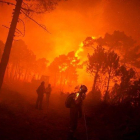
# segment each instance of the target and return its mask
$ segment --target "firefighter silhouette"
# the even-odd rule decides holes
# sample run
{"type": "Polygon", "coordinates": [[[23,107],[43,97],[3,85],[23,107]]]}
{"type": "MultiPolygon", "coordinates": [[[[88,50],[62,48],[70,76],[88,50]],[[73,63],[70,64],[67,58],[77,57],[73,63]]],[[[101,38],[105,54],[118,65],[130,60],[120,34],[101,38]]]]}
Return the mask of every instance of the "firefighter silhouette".
{"type": "Polygon", "coordinates": [[[73,93],[70,94],[67,98],[65,104],[67,108],[70,108],[70,126],[69,139],[74,139],[74,135],[77,128],[78,120],[78,119],[82,117],[82,111],[83,113],[82,109],[82,105],[83,101],[85,98],[87,90],[87,87],[85,85],[81,85],[79,92],[73,93]]]}
{"type": "Polygon", "coordinates": [[[37,95],[38,95],[36,103],[36,108],[38,109],[42,109],[42,104],[45,91],[45,82],[43,80],[40,85],[36,91],[37,91],[37,95]]]}

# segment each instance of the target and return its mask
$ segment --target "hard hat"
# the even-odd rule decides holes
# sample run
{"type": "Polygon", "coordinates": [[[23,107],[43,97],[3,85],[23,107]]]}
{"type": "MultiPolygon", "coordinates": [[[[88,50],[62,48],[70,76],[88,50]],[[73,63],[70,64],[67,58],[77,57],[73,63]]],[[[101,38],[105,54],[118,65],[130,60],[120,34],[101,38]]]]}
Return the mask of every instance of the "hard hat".
{"type": "Polygon", "coordinates": [[[85,85],[81,85],[80,90],[82,93],[86,93],[88,89],[87,88],[85,85]]]}

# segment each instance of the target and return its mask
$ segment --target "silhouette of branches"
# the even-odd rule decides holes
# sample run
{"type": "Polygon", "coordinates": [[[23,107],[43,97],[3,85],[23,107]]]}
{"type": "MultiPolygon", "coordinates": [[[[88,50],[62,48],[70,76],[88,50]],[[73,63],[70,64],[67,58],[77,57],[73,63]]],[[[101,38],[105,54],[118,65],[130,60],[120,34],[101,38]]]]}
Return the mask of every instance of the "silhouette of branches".
{"type": "Polygon", "coordinates": [[[25,24],[23,20],[19,18],[19,21],[21,21],[23,25],[23,34],[22,34],[24,38],[25,34],[25,24]]]}
{"type": "Polygon", "coordinates": [[[4,3],[10,5],[14,5],[15,7],[15,4],[10,2],[0,0],[1,3],[4,3]]]}
{"type": "MultiPolygon", "coordinates": [[[[44,13],[46,11],[42,11],[38,12],[31,9],[30,9],[28,4],[24,2],[22,3],[27,6],[27,8],[21,7],[21,9],[29,13],[32,12],[38,14],[44,13]]],[[[2,3],[10,5],[16,6],[16,4],[6,1],[4,1],[0,0],[0,3],[2,3]]]]}
{"type": "Polygon", "coordinates": [[[46,31],[51,34],[47,29],[46,26],[39,23],[35,20],[22,10],[21,10],[23,14],[35,23],[46,31]]]}
{"type": "MultiPolygon", "coordinates": [[[[18,29],[17,28],[15,32],[18,34],[21,34],[23,36],[25,35],[18,29]]],[[[1,25],[4,27],[8,29],[10,28],[4,25],[1,25]]]]}
{"type": "MultiPolygon", "coordinates": [[[[27,5],[24,1],[23,3],[28,7],[26,8],[22,8],[24,7],[20,8],[23,10],[21,10],[23,14],[35,23],[46,31],[51,34],[47,29],[46,26],[39,23],[31,17],[29,15],[30,12],[39,13],[44,13],[42,12],[37,12],[33,10],[30,9],[28,3],[27,5]],[[26,11],[26,12],[25,13],[25,11],[26,11]]],[[[20,19],[21,23],[22,22],[24,26],[24,33],[23,33],[19,30],[17,29],[15,30],[18,30],[19,33],[22,34],[23,37],[25,34],[25,26],[24,22],[20,19]]],[[[10,2],[4,1],[2,1],[0,0],[1,3],[5,3],[9,5],[14,5],[15,7],[15,4],[10,2]]],[[[9,27],[3,26],[7,28],[9,27]]]]}

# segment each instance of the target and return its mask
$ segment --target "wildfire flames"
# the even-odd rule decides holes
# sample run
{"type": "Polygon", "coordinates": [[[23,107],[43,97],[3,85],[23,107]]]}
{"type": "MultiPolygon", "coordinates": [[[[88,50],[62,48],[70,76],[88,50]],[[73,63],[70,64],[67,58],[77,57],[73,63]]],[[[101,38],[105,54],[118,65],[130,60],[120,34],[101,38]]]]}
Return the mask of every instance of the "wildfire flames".
{"type": "Polygon", "coordinates": [[[76,51],[75,56],[76,57],[80,59],[79,53],[84,51],[83,46],[84,45],[82,41],[79,46],[79,49],[76,51]]]}
{"type": "MultiPolygon", "coordinates": [[[[66,86],[70,88],[80,84],[84,84],[85,83],[89,85],[89,88],[91,88],[93,81],[92,77],[87,73],[86,68],[87,54],[91,54],[95,51],[92,49],[87,50],[84,46],[84,41],[89,35],[92,41],[98,39],[98,37],[102,37],[105,33],[114,31],[114,29],[108,24],[108,16],[112,18],[112,9],[108,11],[105,11],[107,2],[103,0],[94,4],[93,1],[86,2],[82,1],[74,1],[60,2],[57,8],[49,13],[44,14],[40,21],[40,15],[30,15],[40,26],[42,23],[47,26],[48,29],[51,34],[45,32],[37,25],[26,20],[25,15],[21,13],[20,17],[23,21],[25,26],[20,20],[18,24],[17,29],[22,31],[26,33],[24,39],[22,38],[15,35],[15,40],[22,40],[22,43],[17,45],[13,45],[10,61],[6,73],[6,77],[8,77],[22,81],[32,81],[33,78],[39,79],[43,75],[49,76],[53,85],[60,85],[61,88],[66,86]],[[67,7],[69,4],[74,6],[71,10],[67,7]],[[90,9],[88,9],[91,5],[94,6],[94,10],[90,9]],[[65,61],[62,61],[67,57],[69,58],[65,61]],[[25,32],[24,25],[26,28],[26,32],[25,32]],[[73,55],[72,51],[74,51],[74,57],[73,55]],[[99,15],[95,17],[94,15],[99,15]],[[94,16],[95,18],[91,18],[94,16]]],[[[7,35],[7,28],[3,27],[10,27],[9,22],[11,22],[11,14],[13,11],[12,5],[8,6],[4,4],[1,8],[0,19],[1,23],[5,26],[0,26],[1,34],[0,32],[2,43],[5,42],[7,35]],[[5,18],[2,16],[5,15],[5,18]]],[[[115,23],[115,19],[109,22],[113,22],[115,27],[116,25],[118,30],[118,22],[115,23]]],[[[124,6],[119,8],[124,12],[124,6]]],[[[132,10],[128,10],[131,11],[135,15],[132,10]]],[[[19,41],[13,41],[16,42],[21,42],[19,41]]],[[[121,15],[118,16],[120,18],[121,15]]],[[[130,29],[130,25],[128,28],[130,29]]],[[[14,0],[11,1],[14,2],[14,0]]]]}

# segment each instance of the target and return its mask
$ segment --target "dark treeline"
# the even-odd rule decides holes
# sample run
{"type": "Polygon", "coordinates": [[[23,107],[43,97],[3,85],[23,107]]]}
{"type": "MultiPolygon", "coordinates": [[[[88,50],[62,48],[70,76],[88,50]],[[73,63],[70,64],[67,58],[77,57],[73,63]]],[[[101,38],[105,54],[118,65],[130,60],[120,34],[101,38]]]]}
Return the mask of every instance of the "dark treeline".
{"type": "MultiPolygon", "coordinates": [[[[31,79],[35,74],[36,78],[41,77],[39,76],[45,73],[47,65],[48,61],[44,58],[38,59],[37,60],[35,54],[30,50],[29,50],[24,42],[25,41],[19,40],[14,42],[13,45],[10,57],[10,61],[9,61],[5,77],[6,77],[6,79],[29,81],[31,81],[31,79]]],[[[0,46],[1,52],[2,52],[4,44],[0,46]]]]}
{"type": "Polygon", "coordinates": [[[115,140],[140,140],[139,130],[140,131],[140,81],[139,72],[140,64],[139,60],[140,56],[140,47],[136,43],[131,37],[126,36],[124,32],[115,31],[113,34],[106,34],[103,38],[93,39],[90,37],[86,38],[84,42],[84,47],[91,50],[91,47],[94,51],[89,54],[88,55],[87,68],[87,72],[93,76],[93,82],[92,91],[90,91],[87,97],[85,111],[86,113],[89,138],[92,139],[115,140]]]}
{"type": "MultiPolygon", "coordinates": [[[[30,50],[29,50],[27,46],[23,40],[19,40],[14,42],[13,45],[11,52],[10,58],[6,72],[5,77],[5,83],[8,84],[8,82],[12,83],[13,81],[20,82],[32,82],[33,80],[37,80],[41,79],[42,76],[49,76],[49,80],[51,84],[55,87],[59,87],[59,88],[61,91],[66,87],[70,88],[72,85],[77,83],[77,79],[78,77],[77,72],[77,68],[81,68],[81,65],[79,64],[80,60],[75,56],[75,52],[74,51],[70,52],[67,54],[60,55],[57,57],[50,63],[49,62],[46,58],[43,58],[37,59],[35,54],[30,50]]],[[[0,57],[2,57],[2,56],[4,45],[1,41],[0,43],[0,57]]]]}
{"type": "Polygon", "coordinates": [[[99,99],[101,99],[107,102],[113,103],[116,104],[124,102],[131,102],[132,105],[138,105],[140,100],[139,101],[140,95],[139,96],[140,90],[140,84],[139,75],[138,73],[140,64],[139,61],[140,56],[139,49],[140,47],[136,45],[136,42],[130,37],[126,36],[123,32],[115,31],[112,35],[108,34],[105,35],[104,38],[93,39],[89,36],[84,42],[84,46],[87,48],[93,48],[94,52],[92,54],[88,54],[87,71],[88,72],[92,75],[93,75],[93,85],[91,93],[92,94],[99,99]]]}

